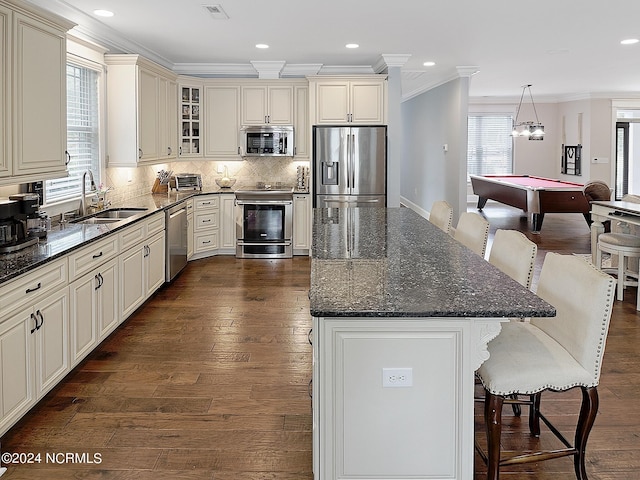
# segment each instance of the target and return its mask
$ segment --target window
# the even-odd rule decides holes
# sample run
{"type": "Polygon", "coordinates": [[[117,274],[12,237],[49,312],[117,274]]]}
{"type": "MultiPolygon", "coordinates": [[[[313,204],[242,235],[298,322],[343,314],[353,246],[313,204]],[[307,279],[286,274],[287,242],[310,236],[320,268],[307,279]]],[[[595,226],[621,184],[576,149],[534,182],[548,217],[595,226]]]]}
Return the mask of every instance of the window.
{"type": "Polygon", "coordinates": [[[100,74],[97,70],[78,64],[69,62],[67,68],[67,149],[71,157],[68,167],[69,177],[45,181],[45,198],[47,204],[81,197],[81,183],[83,173],[90,169],[93,174],[96,184],[100,183],[99,101],[98,92],[98,82],[100,74]]]}
{"type": "Polygon", "coordinates": [[[511,135],[513,118],[510,114],[485,114],[481,115],[468,115],[468,142],[467,169],[468,175],[511,174],[513,169],[512,153],[513,149],[513,140],[511,135]]]}

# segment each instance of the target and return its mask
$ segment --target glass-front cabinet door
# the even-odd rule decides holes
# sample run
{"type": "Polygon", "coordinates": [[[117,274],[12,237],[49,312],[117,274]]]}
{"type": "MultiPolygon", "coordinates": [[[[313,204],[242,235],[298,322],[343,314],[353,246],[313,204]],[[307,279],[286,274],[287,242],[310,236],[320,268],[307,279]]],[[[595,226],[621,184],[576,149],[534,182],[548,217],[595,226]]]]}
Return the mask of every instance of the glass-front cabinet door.
{"type": "Polygon", "coordinates": [[[201,98],[202,88],[198,86],[181,85],[180,123],[181,127],[180,138],[181,138],[180,149],[180,157],[202,157],[201,138],[200,134],[202,121],[201,110],[201,98]]]}

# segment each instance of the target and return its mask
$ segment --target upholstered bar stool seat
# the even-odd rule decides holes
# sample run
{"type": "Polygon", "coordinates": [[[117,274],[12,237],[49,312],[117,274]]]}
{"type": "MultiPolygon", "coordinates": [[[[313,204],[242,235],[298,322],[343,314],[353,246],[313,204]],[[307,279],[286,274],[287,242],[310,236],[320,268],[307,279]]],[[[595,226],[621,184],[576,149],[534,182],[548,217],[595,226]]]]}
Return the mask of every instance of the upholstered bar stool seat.
{"type": "MultiPolygon", "coordinates": [[[[487,464],[487,480],[499,480],[499,467],[553,459],[565,456],[573,456],[576,480],[587,480],[585,456],[588,438],[598,412],[598,385],[613,303],[615,283],[613,278],[578,257],[548,252],[545,257],[536,294],[556,308],[556,317],[531,319],[530,323],[518,322],[504,323],[498,336],[488,343],[489,358],[476,371],[485,391],[484,419],[487,436],[487,451],[475,443],[480,456],[487,464]],[[503,457],[501,452],[502,408],[505,403],[529,405],[529,432],[536,437],[541,436],[541,420],[565,447],[548,449],[553,444],[539,443],[542,450],[513,452],[503,457]],[[548,390],[561,392],[580,387],[582,398],[573,444],[540,412],[542,392],[548,390]]],[[[555,395],[549,401],[556,401],[555,395]]]]}
{"type": "MultiPolygon", "coordinates": [[[[628,270],[628,258],[633,257],[640,257],[640,237],[634,235],[621,233],[603,233],[598,238],[596,254],[596,267],[608,273],[616,274],[617,278],[617,300],[623,300],[624,290],[625,286],[638,286],[638,273],[628,270]],[[618,264],[617,268],[608,268],[602,269],[602,252],[606,252],[618,257],[618,264]]],[[[637,310],[640,310],[640,295],[637,295],[636,304],[637,310]]]]}

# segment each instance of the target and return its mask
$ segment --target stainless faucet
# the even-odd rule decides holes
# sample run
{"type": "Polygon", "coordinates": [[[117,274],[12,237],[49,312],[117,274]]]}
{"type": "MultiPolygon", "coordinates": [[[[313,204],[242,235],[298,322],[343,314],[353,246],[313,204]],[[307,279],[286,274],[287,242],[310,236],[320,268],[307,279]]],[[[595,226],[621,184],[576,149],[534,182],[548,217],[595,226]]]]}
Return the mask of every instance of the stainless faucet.
{"type": "Polygon", "coordinates": [[[80,216],[84,216],[87,215],[86,196],[86,175],[89,174],[91,186],[91,191],[95,191],[96,187],[93,175],[91,171],[92,170],[88,170],[83,173],[81,187],[82,185],[82,190],[80,202],[80,216]]]}

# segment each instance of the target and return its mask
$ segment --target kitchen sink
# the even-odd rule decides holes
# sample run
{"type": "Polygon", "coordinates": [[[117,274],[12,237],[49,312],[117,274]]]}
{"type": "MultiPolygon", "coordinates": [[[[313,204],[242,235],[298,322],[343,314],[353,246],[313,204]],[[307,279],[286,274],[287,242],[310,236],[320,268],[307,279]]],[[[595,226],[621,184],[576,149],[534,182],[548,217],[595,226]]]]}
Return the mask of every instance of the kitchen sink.
{"type": "Polygon", "coordinates": [[[147,210],[146,208],[114,208],[99,212],[88,217],[84,217],[73,220],[69,223],[90,224],[106,224],[118,222],[133,216],[138,215],[147,210]]]}
{"type": "Polygon", "coordinates": [[[137,215],[147,210],[146,208],[115,208],[111,209],[105,210],[91,216],[91,218],[108,219],[120,219],[127,218],[134,215],[137,215]]]}

